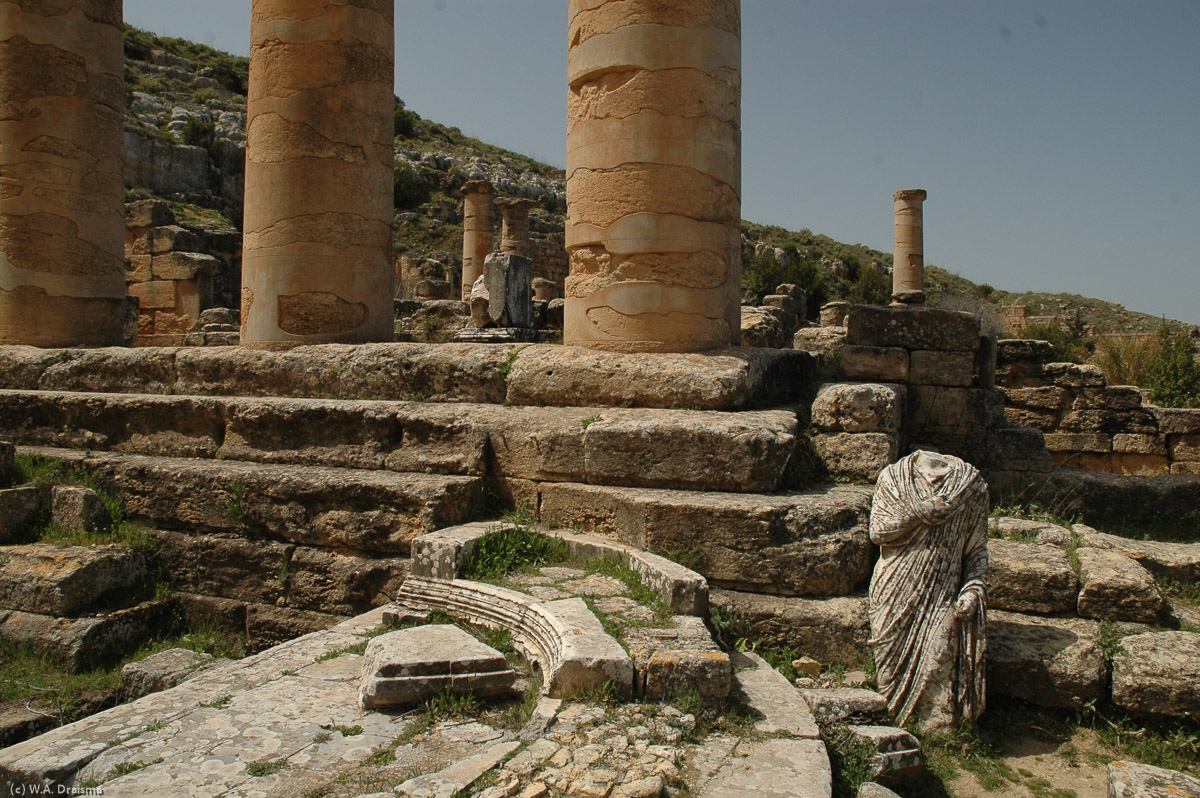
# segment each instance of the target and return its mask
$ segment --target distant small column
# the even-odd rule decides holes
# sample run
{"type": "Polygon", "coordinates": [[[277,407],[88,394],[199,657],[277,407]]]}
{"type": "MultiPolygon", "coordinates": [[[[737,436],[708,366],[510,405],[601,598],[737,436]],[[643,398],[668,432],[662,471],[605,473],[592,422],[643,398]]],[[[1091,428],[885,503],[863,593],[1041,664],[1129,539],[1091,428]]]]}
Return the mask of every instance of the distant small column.
{"type": "Polygon", "coordinates": [[[496,200],[495,205],[501,209],[503,219],[500,252],[518,254],[523,256],[527,255],[530,210],[538,205],[535,201],[525,198],[506,197],[496,200]]]}
{"type": "Polygon", "coordinates": [[[0,3],[0,344],[23,344],[47,347],[123,344],[125,320],[124,216],[123,209],[124,123],[122,0],[5,0],[0,3]]]}
{"type": "Polygon", "coordinates": [[[244,347],[279,349],[305,344],[389,341],[393,338],[394,273],[391,234],[394,174],[393,131],[394,2],[390,0],[325,0],[319,3],[284,0],[253,0],[248,108],[241,340],[244,347]]]}
{"type": "Polygon", "coordinates": [[[567,217],[565,233],[571,268],[565,284],[565,344],[622,352],[689,352],[728,347],[741,341],[741,0],[694,0],[685,3],[624,0],[571,0],[568,36],[567,217]]]}
{"type": "Polygon", "coordinates": [[[893,304],[919,306],[924,304],[923,215],[923,203],[928,196],[924,189],[900,190],[894,194],[895,210],[894,225],[893,304]]]}
{"type": "Polygon", "coordinates": [[[461,297],[463,301],[470,302],[472,287],[477,279],[482,276],[487,255],[492,251],[493,226],[492,221],[492,187],[488,182],[477,180],[466,183],[463,189],[464,195],[463,225],[464,229],[461,297]]]}

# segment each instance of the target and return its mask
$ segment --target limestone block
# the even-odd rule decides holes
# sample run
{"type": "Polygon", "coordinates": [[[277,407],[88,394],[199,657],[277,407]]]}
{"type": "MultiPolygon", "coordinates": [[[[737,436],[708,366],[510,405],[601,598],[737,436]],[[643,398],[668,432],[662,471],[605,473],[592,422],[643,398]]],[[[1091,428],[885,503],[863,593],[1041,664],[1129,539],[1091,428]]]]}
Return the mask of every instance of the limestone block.
{"type": "Polygon", "coordinates": [[[244,633],[250,650],[261,650],[276,646],[297,638],[330,628],[344,620],[343,616],[293,609],[272,604],[246,603],[246,619],[244,633]]]}
{"type": "Polygon", "coordinates": [[[466,791],[468,787],[482,776],[495,768],[521,746],[520,742],[509,741],[492,744],[480,751],[464,758],[437,772],[413,777],[397,786],[393,794],[410,798],[430,796],[451,796],[466,791]]]}
{"type": "Polygon", "coordinates": [[[141,311],[163,309],[174,309],[176,305],[176,289],[174,281],[164,280],[152,280],[141,283],[135,283],[129,286],[130,294],[139,298],[141,311]]]}
{"type": "Polygon", "coordinates": [[[811,709],[814,715],[820,723],[857,724],[869,724],[886,722],[888,718],[888,708],[886,698],[873,690],[857,688],[837,687],[839,688],[800,688],[799,692],[811,709]]]}
{"type": "Polygon", "coordinates": [[[461,522],[480,488],[478,478],[222,461],[208,461],[163,457],[119,456],[93,452],[88,458],[74,451],[52,450],[54,456],[77,464],[103,481],[118,486],[129,513],[163,529],[182,528],[197,533],[231,533],[267,536],[289,542],[400,555],[408,554],[411,539],[435,527],[461,522]]]}
{"type": "Polygon", "coordinates": [[[1163,598],[1153,578],[1146,569],[1131,559],[1115,551],[1083,547],[1077,550],[1080,566],[1081,588],[1078,599],[1078,611],[1080,616],[1101,619],[1155,622],[1164,605],[1163,598]]]}
{"type": "Polygon", "coordinates": [[[887,788],[874,782],[864,782],[860,787],[856,798],[899,798],[898,794],[887,788]]]}
{"type": "Polygon", "coordinates": [[[806,327],[798,330],[793,339],[793,348],[819,354],[832,354],[840,352],[845,340],[845,329],[840,327],[806,327]]]}
{"type": "Polygon", "coordinates": [[[125,228],[142,229],[173,226],[177,223],[175,217],[168,204],[160,200],[140,200],[130,203],[124,205],[125,228]]]}
{"type": "Polygon", "coordinates": [[[393,631],[371,639],[363,656],[358,704],[364,709],[388,708],[421,702],[447,689],[469,692],[485,698],[510,692],[516,675],[508,665],[503,655],[456,626],[448,625],[433,625],[393,631]]]}
{"type": "Polygon", "coordinates": [[[918,431],[938,433],[956,433],[978,436],[983,429],[1005,426],[1003,412],[1003,394],[997,390],[918,385],[910,384],[907,389],[907,419],[918,431]]]}
{"type": "Polygon", "coordinates": [[[718,649],[701,618],[693,616],[674,616],[670,622],[671,633],[664,634],[661,630],[631,628],[626,630],[624,639],[634,663],[636,691],[649,700],[665,700],[695,690],[703,697],[711,699],[727,698],[730,694],[732,674],[730,655],[718,649]]]}
{"type": "Polygon", "coordinates": [[[1200,408],[1165,408],[1152,406],[1151,410],[1158,419],[1158,428],[1162,434],[1200,434],[1200,408]]]}
{"type": "Polygon", "coordinates": [[[1102,370],[1097,366],[1089,364],[1084,365],[1069,363],[1049,363],[1043,367],[1043,374],[1045,379],[1055,385],[1072,388],[1092,387],[1101,389],[1107,385],[1107,380],[1102,370]]]}
{"type": "Polygon", "coordinates": [[[861,433],[865,432],[898,433],[904,410],[904,392],[901,386],[871,383],[834,383],[821,386],[812,406],[812,423],[815,428],[829,432],[861,433]]]}
{"type": "Polygon", "coordinates": [[[1138,540],[1099,532],[1085,524],[1074,524],[1071,531],[1079,535],[1083,546],[1090,548],[1112,550],[1134,560],[1157,576],[1183,582],[1200,581],[1200,543],[1174,543],[1138,540]]]}
{"type": "Polygon", "coordinates": [[[857,305],[851,308],[846,323],[848,344],[881,347],[896,347],[921,350],[972,352],[979,348],[981,333],[979,317],[969,313],[932,308],[884,307],[857,305]]]}
{"type": "Polygon", "coordinates": [[[1193,716],[1200,711],[1200,633],[1177,632],[1153,632],[1125,637],[1121,641],[1122,650],[1113,659],[1113,699],[1116,704],[1134,713],[1176,716],[1193,716]]]}
{"type": "Polygon", "coordinates": [[[803,696],[777,671],[758,655],[751,652],[734,652],[731,658],[734,668],[734,688],[737,699],[750,708],[760,719],[755,722],[755,731],[761,734],[769,735],[782,733],[794,738],[819,739],[820,733],[813,712],[803,696]]]}
{"type": "Polygon", "coordinates": [[[820,661],[837,661],[852,660],[865,650],[869,632],[867,596],[840,597],[819,599],[781,596],[718,589],[710,591],[709,602],[725,618],[732,619],[737,635],[760,639],[766,646],[793,647],[820,661]]]}
{"type": "Polygon", "coordinates": [[[1180,772],[1134,762],[1116,761],[1109,764],[1107,770],[1108,798],[1156,798],[1156,796],[1179,796],[1183,798],[1194,798],[1200,795],[1200,779],[1180,772]]]}
{"type": "Polygon", "coordinates": [[[215,660],[211,655],[180,648],[173,648],[152,655],[142,660],[124,665],[121,671],[121,692],[125,700],[133,700],[152,693],[168,689],[194,676],[199,670],[212,664],[215,660]]]}
{"type": "Polygon", "coordinates": [[[241,346],[279,348],[335,341],[353,343],[393,339],[394,264],[391,235],[394,172],[393,133],[393,5],[340,0],[307,10],[298,22],[293,4],[284,0],[254,0],[252,12],[247,134],[241,346]]]}
{"type": "Polygon", "coordinates": [[[58,485],[51,488],[51,522],[64,529],[86,533],[100,531],[108,526],[112,519],[97,493],[89,488],[73,485],[58,485]]]}
{"type": "Polygon", "coordinates": [[[1190,434],[1188,435],[1169,435],[1168,440],[1171,459],[1175,461],[1200,461],[1200,434],[1190,434]]]}
{"type": "Polygon", "coordinates": [[[124,158],[122,8],[120,0],[80,2],[9,2],[4,4],[4,39],[0,44],[0,75],[4,76],[5,109],[0,119],[0,179],[0,344],[20,343],[46,347],[120,345],[124,342],[125,307],[124,231],[122,174],[124,158]]]}
{"type": "Polygon", "coordinates": [[[840,348],[840,366],[842,375],[849,380],[904,384],[909,381],[909,355],[905,349],[854,345],[840,348]]]}
{"type": "Polygon", "coordinates": [[[195,252],[184,252],[172,251],[164,254],[155,255],[152,259],[151,270],[153,278],[159,280],[185,280],[194,281],[204,277],[210,278],[219,271],[221,262],[213,256],[195,252]]]}
{"type": "Polygon", "coordinates": [[[987,683],[989,692],[1014,696],[1043,706],[1080,708],[1089,701],[1101,698],[1106,690],[1107,670],[1100,642],[1100,624],[1094,621],[1021,615],[997,610],[988,612],[988,660],[987,683]]]}
{"type": "Polygon", "coordinates": [[[737,756],[730,758],[704,787],[702,794],[707,798],[744,798],[751,795],[763,798],[828,798],[832,793],[832,773],[825,744],[817,740],[774,739],[761,742],[739,744],[737,756]]]}
{"type": "Polygon", "coordinates": [[[0,613],[0,639],[18,646],[25,645],[44,653],[74,672],[86,671],[109,664],[134,651],[145,642],[169,629],[173,620],[174,604],[168,600],[146,602],[128,608],[70,619],[18,611],[0,613]]]}
{"type": "Polygon", "coordinates": [[[1003,339],[998,342],[998,365],[1011,365],[1015,363],[1045,364],[1053,362],[1054,350],[1053,345],[1046,341],[1027,339],[1003,339]]]}
{"type": "Polygon", "coordinates": [[[52,544],[34,543],[8,547],[4,553],[4,563],[0,568],[0,608],[52,616],[74,616],[111,600],[125,601],[142,589],[147,575],[146,561],[141,553],[113,545],[89,547],[77,546],[59,547],[52,544]]]}
{"type": "Polygon", "coordinates": [[[781,319],[783,313],[775,308],[742,306],[740,320],[740,342],[742,346],[751,347],[784,348],[790,345],[793,335],[781,319]]]}
{"type": "Polygon", "coordinates": [[[639,5],[632,14],[611,3],[572,5],[570,15],[567,187],[568,215],[566,243],[572,265],[565,286],[564,340],[567,344],[616,351],[698,352],[736,344],[740,335],[740,16],[728,0],[694,2],[686,15],[667,5],[639,5]]]}
{"type": "Polygon", "coordinates": [[[820,308],[819,315],[819,322],[822,327],[844,327],[847,316],[850,309],[850,304],[846,302],[837,301],[827,303],[820,308]]]}
{"type": "Polygon", "coordinates": [[[1046,472],[1051,470],[1052,462],[1041,430],[1018,427],[1008,427],[989,430],[987,464],[989,468],[999,468],[1016,471],[1046,472]]]}
{"type": "Polygon", "coordinates": [[[557,527],[581,523],[585,530],[649,551],[702,550],[706,556],[696,569],[714,585],[782,594],[845,595],[867,582],[871,550],[865,527],[870,501],[870,487],[840,486],[786,495],[733,494],[596,486],[571,483],[544,483],[541,487],[541,519],[557,527]]]}
{"type": "Polygon", "coordinates": [[[1026,538],[1033,537],[1037,544],[1065,547],[1071,545],[1073,541],[1073,535],[1071,530],[1059,525],[1048,522],[1028,520],[1003,516],[989,520],[990,527],[1007,536],[1014,537],[1020,536],[1026,538]]]}
{"type": "Polygon", "coordinates": [[[177,225],[172,224],[165,226],[153,227],[138,239],[133,242],[131,249],[131,255],[158,255],[174,252],[183,252],[197,254],[203,250],[204,244],[200,237],[191,231],[177,225]]]}
{"type": "Polygon", "coordinates": [[[876,752],[871,761],[871,778],[885,780],[889,783],[919,778],[923,774],[925,766],[920,743],[915,736],[903,729],[890,726],[852,725],[845,727],[851,734],[870,745],[876,752]]]}
{"type": "Polygon", "coordinates": [[[988,545],[988,607],[1003,610],[1045,614],[1074,611],[1079,591],[1079,580],[1071,568],[1065,551],[1055,546],[992,539],[988,545]]]}
{"type": "Polygon", "coordinates": [[[1151,477],[1171,473],[1171,465],[1167,455],[1125,454],[1114,453],[1111,458],[1111,471],[1116,474],[1128,475],[1142,477],[1151,477]]]}
{"type": "Polygon", "coordinates": [[[726,410],[779,406],[793,401],[814,382],[817,360],[809,353],[789,350],[735,349],[704,355],[661,353],[630,354],[618,353],[599,354],[580,347],[537,345],[525,348],[512,364],[507,378],[508,398],[513,404],[530,405],[675,407],[709,410],[726,410]]]}
{"type": "Polygon", "coordinates": [[[189,534],[158,530],[155,534],[161,556],[174,587],[185,592],[268,604],[283,603],[288,592],[288,583],[290,572],[290,559],[296,546],[270,541],[252,541],[239,537],[189,534]]]}
{"type": "Polygon", "coordinates": [[[151,266],[153,257],[149,255],[132,255],[127,259],[126,272],[126,280],[130,283],[139,283],[146,282],[152,279],[152,275],[151,266]]]}
{"type": "Polygon", "coordinates": [[[972,384],[976,367],[974,352],[954,352],[919,350],[909,352],[909,382],[916,384],[967,387],[972,384]]]}
{"type": "Polygon", "coordinates": [[[1144,455],[1167,455],[1166,441],[1164,436],[1147,434],[1118,433],[1113,435],[1112,452],[1117,453],[1122,453],[1144,455]]]}
{"type": "Polygon", "coordinates": [[[817,434],[812,437],[813,447],[827,469],[833,474],[873,482],[884,468],[896,460],[898,456],[898,435],[882,433],[834,433],[830,434],[817,434]]]}
{"type": "Polygon", "coordinates": [[[48,510],[48,492],[36,486],[28,485],[10,488],[0,489],[0,542],[5,544],[15,542],[30,533],[36,525],[44,520],[48,510]]]}
{"type": "Polygon", "coordinates": [[[1072,393],[1066,388],[1059,386],[1043,386],[1039,387],[1007,388],[1004,389],[1008,402],[1016,406],[1053,411],[1069,409],[1072,402],[1072,393]]]}

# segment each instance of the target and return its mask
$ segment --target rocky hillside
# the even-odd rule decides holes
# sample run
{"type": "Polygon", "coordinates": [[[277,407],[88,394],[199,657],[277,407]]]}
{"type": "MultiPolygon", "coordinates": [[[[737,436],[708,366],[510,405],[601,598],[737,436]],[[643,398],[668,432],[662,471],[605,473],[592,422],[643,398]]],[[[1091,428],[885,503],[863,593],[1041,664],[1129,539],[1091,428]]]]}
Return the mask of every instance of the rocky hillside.
{"type": "MultiPolygon", "coordinates": [[[[126,26],[126,199],[158,197],[168,200],[181,223],[214,231],[240,229],[245,145],[247,60],[184,40],[162,37],[126,26]]],[[[461,267],[461,188],[468,179],[489,179],[500,195],[526,196],[542,203],[531,218],[531,234],[552,249],[561,240],[565,214],[565,184],[562,170],[464,135],[459,129],[421,118],[397,97],[395,109],[396,155],[394,239],[397,253],[417,263],[431,259],[452,268],[461,267]]],[[[892,255],[858,244],[845,244],[805,229],[796,231],[744,222],[746,300],[754,302],[783,282],[795,282],[808,290],[812,318],[822,302],[838,299],[879,303],[888,301],[892,255]]],[[[929,267],[927,274],[930,303],[982,312],[1001,330],[1003,307],[1020,303],[1031,317],[1055,317],[1080,330],[1098,333],[1154,331],[1164,320],[1127,310],[1118,304],[1069,294],[1011,293],[975,283],[945,269],[929,267]]]]}

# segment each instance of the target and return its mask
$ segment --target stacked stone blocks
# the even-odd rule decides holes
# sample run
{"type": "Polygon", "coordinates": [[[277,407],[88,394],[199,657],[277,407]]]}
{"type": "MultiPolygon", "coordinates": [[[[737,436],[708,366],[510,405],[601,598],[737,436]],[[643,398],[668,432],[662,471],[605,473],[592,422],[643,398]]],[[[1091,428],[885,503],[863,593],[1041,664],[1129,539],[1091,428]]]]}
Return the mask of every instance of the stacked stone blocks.
{"type": "Polygon", "coordinates": [[[1013,339],[999,342],[997,381],[1006,398],[1005,415],[1010,424],[1041,429],[1055,466],[1143,477],[1169,474],[1200,475],[1200,409],[1160,408],[1146,401],[1139,387],[1109,385],[1103,372],[1096,366],[1053,362],[1053,349],[1048,342],[1013,339]]]}
{"type": "Polygon", "coordinates": [[[138,298],[138,323],[134,346],[167,346],[184,344],[186,335],[199,329],[201,313],[213,305],[214,278],[221,269],[222,261],[202,251],[205,244],[198,235],[176,224],[173,214],[163,203],[146,201],[132,204],[126,208],[125,246],[126,260],[126,278],[129,294],[138,298]]]}

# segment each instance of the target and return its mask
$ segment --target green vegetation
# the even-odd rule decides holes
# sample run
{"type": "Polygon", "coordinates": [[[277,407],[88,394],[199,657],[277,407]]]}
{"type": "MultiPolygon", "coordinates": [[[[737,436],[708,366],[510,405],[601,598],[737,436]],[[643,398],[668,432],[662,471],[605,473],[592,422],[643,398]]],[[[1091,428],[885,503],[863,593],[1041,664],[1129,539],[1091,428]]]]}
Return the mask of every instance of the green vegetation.
{"type": "Polygon", "coordinates": [[[873,760],[876,756],[876,752],[871,744],[859,737],[848,726],[833,726],[822,730],[822,736],[826,743],[833,774],[833,798],[857,798],[859,788],[864,782],[869,781],[873,771],[873,760]]]}
{"type": "Polygon", "coordinates": [[[1157,404],[1168,407],[1200,407],[1200,367],[1196,362],[1191,339],[1185,334],[1172,332],[1165,323],[1157,334],[1157,350],[1147,366],[1146,385],[1151,391],[1152,400],[1157,404]]]}
{"type": "MultiPolygon", "coordinates": [[[[202,75],[215,81],[228,92],[245,96],[249,69],[249,59],[229,54],[204,45],[178,38],[162,37],[126,24],[124,28],[125,55],[136,60],[150,59],[152,50],[161,50],[194,63],[202,75]]],[[[134,87],[130,90],[138,90],[153,93],[145,88],[134,87]]],[[[128,69],[126,75],[128,85],[128,69]]]]}
{"type": "Polygon", "coordinates": [[[263,777],[275,774],[281,770],[286,766],[286,759],[280,759],[271,761],[250,763],[246,767],[246,771],[250,776],[257,777],[263,777]]]}
{"type": "Polygon", "coordinates": [[[565,559],[567,555],[566,543],[560,539],[551,537],[533,529],[514,515],[507,523],[487,532],[478,539],[462,573],[462,578],[484,581],[497,581],[512,571],[525,567],[534,567],[565,559]]]}
{"type": "Polygon", "coordinates": [[[223,708],[231,702],[233,698],[232,694],[226,694],[211,701],[199,703],[199,706],[205,708],[223,708]]]}

